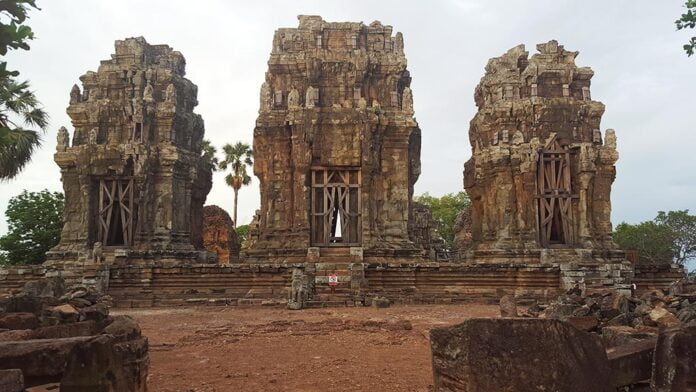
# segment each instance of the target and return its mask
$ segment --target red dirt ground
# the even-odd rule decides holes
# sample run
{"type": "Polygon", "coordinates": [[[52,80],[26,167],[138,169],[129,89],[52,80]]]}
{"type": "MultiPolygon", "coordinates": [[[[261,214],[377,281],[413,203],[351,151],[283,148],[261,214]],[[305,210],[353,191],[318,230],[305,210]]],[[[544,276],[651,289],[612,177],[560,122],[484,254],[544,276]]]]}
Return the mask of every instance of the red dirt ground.
{"type": "Polygon", "coordinates": [[[128,310],[119,308],[111,313],[131,315],[138,320],[150,344],[150,365],[148,386],[150,391],[204,392],[251,391],[432,391],[432,378],[428,332],[431,328],[458,323],[470,317],[498,317],[498,306],[484,305],[421,305],[415,306],[395,306],[385,309],[363,308],[339,308],[292,311],[276,308],[207,307],[128,310]]]}

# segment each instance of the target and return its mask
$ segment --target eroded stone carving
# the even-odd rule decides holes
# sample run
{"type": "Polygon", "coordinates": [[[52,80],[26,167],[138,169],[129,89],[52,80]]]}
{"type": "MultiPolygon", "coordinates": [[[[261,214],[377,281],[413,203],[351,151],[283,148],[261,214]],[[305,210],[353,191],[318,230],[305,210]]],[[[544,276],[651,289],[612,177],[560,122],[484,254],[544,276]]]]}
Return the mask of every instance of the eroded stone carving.
{"type": "Polygon", "coordinates": [[[300,106],[299,97],[299,92],[293,87],[291,91],[289,92],[288,97],[288,108],[291,109],[297,108],[300,106]]]}
{"type": "Polygon", "coordinates": [[[69,146],[69,134],[66,128],[64,127],[60,127],[57,134],[57,141],[56,148],[57,152],[65,152],[66,150],[69,146]]]}
{"type": "Polygon", "coordinates": [[[312,288],[313,277],[306,274],[299,268],[294,268],[292,271],[292,278],[288,301],[288,309],[297,310],[304,308],[306,302],[310,299],[312,288]]]}

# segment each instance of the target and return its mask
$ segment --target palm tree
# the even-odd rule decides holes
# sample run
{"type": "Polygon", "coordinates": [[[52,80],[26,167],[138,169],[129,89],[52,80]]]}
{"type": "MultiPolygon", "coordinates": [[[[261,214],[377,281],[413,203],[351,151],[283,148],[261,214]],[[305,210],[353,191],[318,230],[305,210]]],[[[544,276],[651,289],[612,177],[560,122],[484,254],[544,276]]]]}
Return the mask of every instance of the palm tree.
{"type": "Polygon", "coordinates": [[[33,152],[41,144],[41,137],[36,130],[22,128],[22,124],[31,128],[37,127],[44,132],[48,125],[48,115],[41,107],[33,92],[29,90],[29,83],[26,81],[18,83],[10,77],[1,77],[0,82],[0,181],[14,178],[31,159],[33,152]],[[11,119],[16,117],[21,121],[20,126],[11,119]]]}
{"type": "Polygon", "coordinates": [[[202,156],[206,162],[212,166],[212,170],[214,171],[217,169],[219,162],[218,158],[216,157],[217,149],[213,146],[209,140],[203,138],[202,143],[202,156]]]}
{"type": "Polygon", "coordinates": [[[250,184],[251,178],[247,173],[247,166],[253,165],[252,158],[253,152],[249,144],[238,142],[233,145],[227,144],[223,146],[222,150],[225,156],[223,160],[219,162],[219,168],[225,170],[229,167],[232,172],[225,177],[226,183],[234,189],[234,218],[233,223],[236,228],[237,218],[238,192],[241,187],[250,184]]]}

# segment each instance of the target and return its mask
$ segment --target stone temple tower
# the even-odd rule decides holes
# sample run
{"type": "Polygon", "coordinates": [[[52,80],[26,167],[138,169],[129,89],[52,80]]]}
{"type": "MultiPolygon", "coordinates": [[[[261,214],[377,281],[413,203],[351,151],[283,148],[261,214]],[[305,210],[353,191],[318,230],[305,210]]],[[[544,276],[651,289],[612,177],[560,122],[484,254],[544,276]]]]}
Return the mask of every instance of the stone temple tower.
{"type": "Polygon", "coordinates": [[[484,76],[474,92],[478,112],[470,123],[469,138],[473,153],[464,170],[464,185],[472,200],[471,220],[474,257],[478,260],[529,262],[593,261],[607,263],[620,263],[625,259],[612,240],[610,192],[616,173],[614,165],[618,158],[614,130],[600,131],[600,121],[606,107],[601,103],[591,99],[590,82],[594,72],[588,67],[576,67],[575,60],[578,52],[567,51],[555,41],[537,45],[538,53],[530,57],[522,44],[489,61],[484,76]]]}
{"type": "Polygon", "coordinates": [[[70,104],[67,110],[74,128],[71,144],[66,128],[59,129],[55,161],[60,166],[66,202],[61,242],[49,254],[50,260],[71,260],[93,257],[93,253],[101,253],[107,261],[120,257],[130,262],[138,258],[199,259],[202,242],[202,207],[211,186],[211,168],[201,157],[201,143],[204,133],[203,119],[192,111],[197,104],[197,87],[185,77],[185,60],[182,54],[165,45],[151,45],[140,37],[115,42],[116,53],[108,60],[102,61],[96,73],[91,71],[80,77],[82,89],[75,84],[70,94],[70,104]]]}
{"type": "Polygon", "coordinates": [[[299,28],[279,28],[275,33],[265,81],[261,88],[259,114],[254,132],[255,174],[260,180],[261,207],[252,226],[251,238],[244,253],[252,262],[274,259],[302,261],[344,251],[366,259],[419,257],[424,250],[416,246],[409,236],[413,188],[420,172],[420,130],[414,117],[412,92],[401,32],[393,35],[392,27],[376,22],[366,25],[362,23],[328,23],[318,16],[299,16],[299,28]]]}

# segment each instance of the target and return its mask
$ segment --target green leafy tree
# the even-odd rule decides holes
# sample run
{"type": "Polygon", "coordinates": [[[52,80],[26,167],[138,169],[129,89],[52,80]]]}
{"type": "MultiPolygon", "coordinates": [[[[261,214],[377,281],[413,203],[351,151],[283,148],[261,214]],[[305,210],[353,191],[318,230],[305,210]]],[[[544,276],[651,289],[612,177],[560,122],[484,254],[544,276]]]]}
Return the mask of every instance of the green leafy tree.
{"type": "Polygon", "coordinates": [[[236,227],[237,219],[238,193],[242,186],[250,185],[251,179],[247,172],[247,167],[253,165],[252,157],[253,152],[249,144],[238,142],[233,145],[229,144],[224,145],[222,149],[224,154],[224,158],[218,165],[221,170],[227,170],[228,168],[232,171],[225,178],[226,184],[233,188],[234,194],[234,221],[233,223],[236,227]]]}
{"type": "Polygon", "coordinates": [[[9,228],[9,233],[0,238],[0,248],[5,254],[8,264],[37,264],[45,261],[45,253],[59,243],[62,226],[62,218],[64,203],[64,197],[62,193],[45,190],[38,192],[30,192],[24,191],[10,200],[5,214],[9,228]]]}
{"type": "Polygon", "coordinates": [[[450,193],[438,198],[427,193],[413,198],[417,202],[429,206],[432,212],[434,219],[439,223],[439,233],[450,247],[454,239],[454,232],[453,228],[457,215],[463,210],[469,206],[470,200],[467,194],[464,191],[456,193],[450,193]]]}
{"type": "Polygon", "coordinates": [[[667,227],[672,231],[673,237],[673,252],[675,263],[684,264],[688,260],[696,257],[696,215],[689,215],[689,210],[668,211],[670,212],[659,211],[655,221],[658,224],[667,227]]]}
{"type": "MultiPolygon", "coordinates": [[[[42,108],[34,93],[30,91],[28,81],[19,82],[14,79],[19,73],[15,71],[8,71],[6,62],[2,61],[0,65],[0,180],[7,180],[16,176],[25,166],[29,162],[34,151],[41,144],[41,138],[35,128],[45,131],[48,124],[48,115],[42,108]]],[[[38,9],[34,0],[0,0],[0,55],[5,56],[8,51],[18,49],[29,50],[28,41],[34,38],[31,28],[23,23],[27,20],[27,14],[30,8],[38,9]]]]}
{"type": "Polygon", "coordinates": [[[675,238],[674,234],[670,228],[652,221],[647,221],[642,223],[634,224],[622,223],[617,226],[613,235],[613,239],[622,249],[638,251],[641,258],[654,263],[669,263],[673,260],[674,254],[674,250],[673,246],[675,238]]]}
{"type": "Polygon", "coordinates": [[[241,247],[244,242],[248,237],[249,233],[249,226],[250,225],[246,224],[245,225],[241,225],[236,227],[235,231],[236,231],[238,243],[240,247],[241,247]]]}
{"type": "Polygon", "coordinates": [[[206,162],[212,166],[213,171],[217,169],[219,162],[218,158],[216,156],[217,150],[212,144],[209,140],[205,139],[202,142],[202,156],[206,162]]]}
{"type": "MultiPolygon", "coordinates": [[[[675,21],[678,30],[687,29],[692,29],[696,27],[696,0],[687,0],[685,3],[686,12],[681,15],[681,18],[675,21]]],[[[696,37],[692,37],[683,47],[688,56],[692,56],[696,47],[696,37]]]]}
{"type": "MultiPolygon", "coordinates": [[[[31,8],[39,10],[35,3],[35,0],[0,0],[0,56],[5,56],[11,50],[16,50],[18,49],[27,50],[31,49],[27,41],[34,39],[34,34],[30,27],[24,23],[28,17],[28,13],[31,8]]],[[[0,79],[19,76],[19,72],[7,70],[7,63],[4,61],[0,61],[0,79]]]]}

